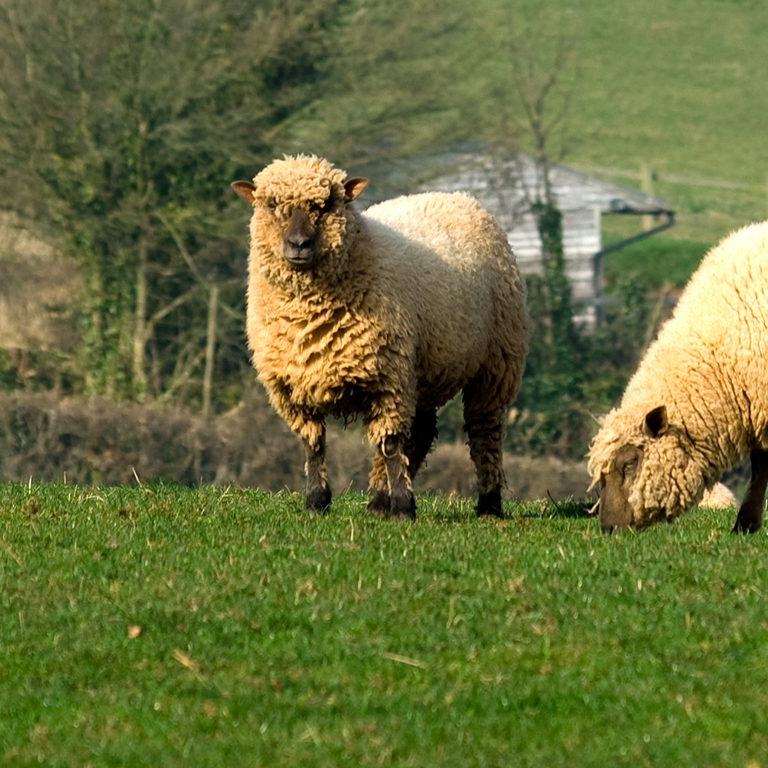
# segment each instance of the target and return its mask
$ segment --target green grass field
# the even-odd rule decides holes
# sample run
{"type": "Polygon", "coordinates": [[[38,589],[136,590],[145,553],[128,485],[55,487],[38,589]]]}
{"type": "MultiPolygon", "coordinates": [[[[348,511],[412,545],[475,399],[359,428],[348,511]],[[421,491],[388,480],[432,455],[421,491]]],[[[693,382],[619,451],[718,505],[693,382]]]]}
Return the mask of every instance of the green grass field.
{"type": "Polygon", "coordinates": [[[702,243],[670,238],[657,237],[643,240],[608,254],[604,258],[604,271],[606,280],[609,287],[616,285],[621,280],[640,278],[652,289],[668,288],[680,289],[684,287],[708,250],[708,246],[702,243]]]}
{"type": "Polygon", "coordinates": [[[363,496],[341,496],[325,518],[304,513],[302,496],[233,489],[124,488],[92,489],[59,484],[0,487],[0,764],[18,766],[362,766],[761,766],[768,751],[768,540],[763,531],[749,538],[730,535],[733,513],[697,510],[673,525],[606,538],[578,503],[507,505],[505,521],[477,521],[471,500],[419,497],[419,520],[409,525],[368,519],[363,496]]]}

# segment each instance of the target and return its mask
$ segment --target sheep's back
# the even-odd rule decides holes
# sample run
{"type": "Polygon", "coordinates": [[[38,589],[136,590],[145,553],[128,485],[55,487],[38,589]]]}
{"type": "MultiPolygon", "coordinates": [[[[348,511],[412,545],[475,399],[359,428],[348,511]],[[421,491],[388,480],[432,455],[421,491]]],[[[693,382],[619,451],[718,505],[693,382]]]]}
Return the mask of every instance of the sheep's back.
{"type": "Polygon", "coordinates": [[[734,232],[708,253],[686,287],[671,318],[662,329],[628,384],[622,403],[623,408],[646,400],[657,391],[659,402],[666,401],[684,422],[687,430],[694,435],[719,434],[723,453],[742,454],[746,444],[753,439],[768,441],[768,399],[765,394],[765,371],[768,354],[768,224],[755,224],[734,232]]]}
{"type": "Polygon", "coordinates": [[[527,332],[524,310],[524,292],[505,233],[475,199],[463,194],[429,193],[393,199],[365,211],[373,253],[363,255],[371,270],[376,272],[373,282],[393,295],[415,321],[420,387],[423,391],[434,391],[435,400],[443,400],[476,375],[492,356],[524,358],[527,332]]]}
{"type": "Polygon", "coordinates": [[[514,262],[508,250],[506,235],[491,216],[473,197],[460,193],[426,193],[395,198],[368,208],[363,215],[365,219],[373,219],[409,240],[423,245],[454,270],[472,275],[477,273],[480,268],[506,269],[514,262]]]}

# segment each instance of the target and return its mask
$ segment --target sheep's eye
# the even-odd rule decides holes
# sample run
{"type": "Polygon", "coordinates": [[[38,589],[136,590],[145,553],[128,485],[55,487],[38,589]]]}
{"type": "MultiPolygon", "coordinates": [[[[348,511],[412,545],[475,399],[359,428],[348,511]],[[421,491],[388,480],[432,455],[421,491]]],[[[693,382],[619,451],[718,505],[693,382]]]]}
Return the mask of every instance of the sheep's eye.
{"type": "Polygon", "coordinates": [[[265,201],[266,208],[272,212],[276,211],[277,207],[277,200],[273,197],[268,197],[265,201]]]}
{"type": "Polygon", "coordinates": [[[620,470],[625,478],[628,474],[632,474],[637,469],[638,463],[638,458],[632,458],[624,463],[620,470]]]}
{"type": "Polygon", "coordinates": [[[312,202],[310,205],[311,212],[317,215],[321,215],[326,213],[331,210],[333,206],[333,202],[332,197],[329,196],[323,203],[312,202]]]}

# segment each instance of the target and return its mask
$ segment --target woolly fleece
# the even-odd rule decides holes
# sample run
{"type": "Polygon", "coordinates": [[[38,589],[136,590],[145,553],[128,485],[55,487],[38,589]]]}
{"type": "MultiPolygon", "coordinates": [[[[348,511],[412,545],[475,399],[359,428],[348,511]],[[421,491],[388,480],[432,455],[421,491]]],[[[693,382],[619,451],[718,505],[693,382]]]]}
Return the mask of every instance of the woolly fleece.
{"type": "Polygon", "coordinates": [[[738,502],[734,494],[723,483],[716,483],[712,489],[705,491],[701,500],[699,506],[717,509],[726,509],[737,506],[738,502]]]}
{"type": "Polygon", "coordinates": [[[671,319],[663,327],[627,386],[620,406],[609,413],[590,448],[588,467],[594,486],[612,469],[618,450],[627,443],[642,448],[645,456],[628,499],[638,528],[662,517],[674,518],[699,502],[705,489],[711,488],[721,475],[755,449],[768,449],[768,397],[766,365],[768,357],[768,223],[751,225],[731,234],[707,254],[683,293],[671,319]],[[666,406],[670,426],[666,433],[656,438],[646,436],[642,428],[646,414],[661,405],[666,406]]]}
{"type": "MultiPolygon", "coordinates": [[[[254,365],[275,409],[311,447],[322,444],[325,414],[350,419],[362,413],[371,443],[380,447],[388,436],[399,434],[407,438],[416,412],[437,409],[464,388],[466,423],[489,421],[479,432],[499,432],[487,440],[500,442],[504,408],[518,393],[526,356],[529,325],[524,306],[524,288],[504,232],[474,199],[464,194],[429,193],[400,198],[376,205],[361,215],[344,197],[345,173],[321,158],[301,156],[278,159],[255,177],[248,288],[247,333],[254,365]],[[323,254],[317,267],[305,272],[293,269],[285,262],[279,221],[298,205],[305,207],[320,229],[323,254]],[[322,219],[312,211],[323,206],[331,208],[322,219]]],[[[479,492],[503,484],[500,461],[483,459],[483,435],[474,444],[479,492]]],[[[382,487],[382,466],[372,474],[372,487],[382,487]]]]}

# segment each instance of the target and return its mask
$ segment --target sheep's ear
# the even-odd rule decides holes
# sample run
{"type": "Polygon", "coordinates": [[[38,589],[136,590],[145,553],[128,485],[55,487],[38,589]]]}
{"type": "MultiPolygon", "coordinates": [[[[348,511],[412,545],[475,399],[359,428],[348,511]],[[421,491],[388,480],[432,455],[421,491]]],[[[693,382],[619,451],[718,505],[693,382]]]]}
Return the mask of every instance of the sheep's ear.
{"type": "Polygon", "coordinates": [[[669,425],[666,407],[663,405],[652,410],[646,414],[642,426],[644,434],[648,437],[653,438],[658,438],[667,432],[669,425]]]}
{"type": "Polygon", "coordinates": [[[350,202],[354,200],[362,193],[369,183],[368,179],[362,178],[356,178],[346,181],[344,186],[346,197],[346,201],[350,202]]]}
{"type": "Polygon", "coordinates": [[[255,201],[255,188],[254,184],[248,181],[236,181],[231,184],[232,189],[243,199],[250,204],[253,205],[255,201]]]}

